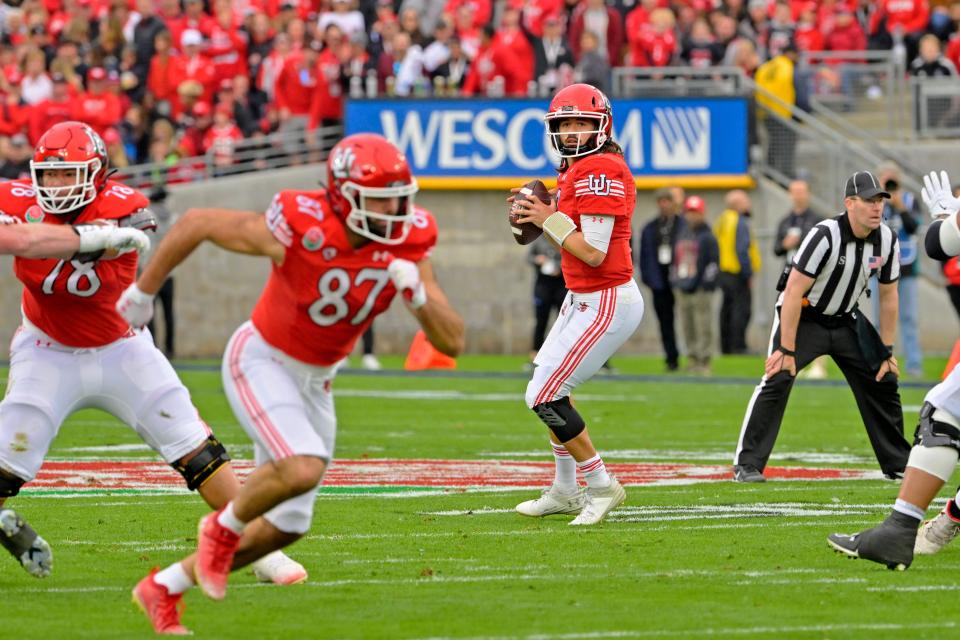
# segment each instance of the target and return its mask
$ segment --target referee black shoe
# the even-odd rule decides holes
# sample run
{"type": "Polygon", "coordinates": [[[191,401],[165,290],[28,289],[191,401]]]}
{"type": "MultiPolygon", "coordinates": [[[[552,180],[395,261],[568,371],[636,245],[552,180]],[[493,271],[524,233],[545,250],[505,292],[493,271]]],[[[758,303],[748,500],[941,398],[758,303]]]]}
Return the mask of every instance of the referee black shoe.
{"type": "Polygon", "coordinates": [[[734,481],[741,483],[761,483],[766,481],[766,479],[758,469],[750,465],[734,465],[734,481]]]}
{"type": "Polygon", "coordinates": [[[828,545],[837,552],[852,558],[862,558],[885,565],[888,569],[902,571],[908,568],[912,561],[919,520],[898,512],[894,512],[878,526],[853,535],[835,534],[828,536],[828,545]]]}

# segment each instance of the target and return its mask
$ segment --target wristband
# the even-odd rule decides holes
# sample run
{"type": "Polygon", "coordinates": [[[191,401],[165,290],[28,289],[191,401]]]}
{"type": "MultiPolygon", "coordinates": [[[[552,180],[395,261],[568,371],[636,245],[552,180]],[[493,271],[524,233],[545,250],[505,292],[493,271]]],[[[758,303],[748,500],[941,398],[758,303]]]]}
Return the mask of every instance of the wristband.
{"type": "Polygon", "coordinates": [[[778,346],[778,350],[785,356],[795,357],[796,355],[795,351],[793,350],[788,349],[782,346],[778,346]]]}
{"type": "Polygon", "coordinates": [[[558,245],[562,246],[564,240],[572,233],[576,230],[576,225],[572,219],[565,213],[558,211],[551,215],[545,220],[542,228],[558,245]]]}

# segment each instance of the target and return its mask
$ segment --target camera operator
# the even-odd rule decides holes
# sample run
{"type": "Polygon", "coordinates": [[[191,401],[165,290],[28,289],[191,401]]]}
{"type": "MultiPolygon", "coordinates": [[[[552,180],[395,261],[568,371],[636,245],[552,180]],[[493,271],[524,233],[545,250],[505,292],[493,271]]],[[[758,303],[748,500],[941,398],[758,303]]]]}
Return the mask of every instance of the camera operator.
{"type": "MultiPolygon", "coordinates": [[[[897,234],[900,248],[901,277],[898,283],[899,299],[899,324],[902,348],[905,358],[905,374],[914,377],[922,377],[922,355],[919,339],[918,314],[919,300],[918,228],[922,219],[918,197],[913,193],[904,189],[900,184],[901,176],[900,168],[895,163],[883,163],[877,170],[878,179],[890,196],[883,209],[883,221],[897,234]]],[[[876,282],[871,282],[874,317],[879,317],[879,300],[876,282]]]]}

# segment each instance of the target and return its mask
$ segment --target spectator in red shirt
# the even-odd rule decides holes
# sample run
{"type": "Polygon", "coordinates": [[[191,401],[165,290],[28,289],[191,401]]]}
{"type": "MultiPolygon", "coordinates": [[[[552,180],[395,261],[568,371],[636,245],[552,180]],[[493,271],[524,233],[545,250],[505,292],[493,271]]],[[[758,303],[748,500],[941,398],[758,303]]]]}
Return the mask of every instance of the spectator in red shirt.
{"type": "Polygon", "coordinates": [[[531,44],[520,25],[521,15],[517,9],[508,7],[502,12],[501,25],[494,38],[493,43],[502,59],[510,61],[505,78],[505,91],[508,96],[528,96],[529,84],[533,78],[534,66],[534,52],[531,44]]]}
{"type": "Polygon", "coordinates": [[[481,39],[479,51],[471,64],[467,77],[462,88],[462,96],[483,95],[497,97],[505,84],[505,78],[509,71],[498,54],[497,48],[493,45],[494,33],[493,27],[486,26],[481,29],[481,39]]]}
{"type": "Polygon", "coordinates": [[[242,132],[233,120],[232,108],[225,104],[217,107],[214,112],[213,124],[205,133],[203,139],[203,152],[212,156],[214,167],[223,167],[233,164],[236,143],[244,138],[242,132]]]}
{"type": "Polygon", "coordinates": [[[20,89],[20,83],[23,77],[17,70],[9,70],[3,74],[3,94],[0,104],[0,136],[9,136],[26,132],[30,112],[28,107],[22,100],[20,89]]]}
{"type": "Polygon", "coordinates": [[[212,124],[212,108],[209,102],[201,100],[195,103],[189,112],[184,112],[177,123],[183,132],[178,143],[178,151],[181,157],[190,157],[202,155],[204,149],[203,145],[205,136],[212,124]]]}
{"type": "Polygon", "coordinates": [[[667,66],[671,63],[677,51],[677,43],[673,28],[674,24],[674,14],[668,9],[655,9],[650,16],[650,24],[642,30],[639,38],[635,40],[631,47],[632,64],[640,66],[662,67],[667,66]]]}
{"type": "Polygon", "coordinates": [[[168,26],[175,42],[180,42],[183,34],[186,30],[191,29],[199,31],[205,38],[209,37],[216,23],[211,16],[205,13],[203,0],[185,0],[184,5],[184,11],[182,15],[167,22],[168,26]]]}
{"type": "Polygon", "coordinates": [[[444,9],[444,14],[448,16],[448,19],[458,13],[460,7],[467,5],[472,8],[473,27],[478,29],[486,25],[490,24],[492,15],[492,4],[491,0],[449,0],[444,9]]]}
{"type": "Polygon", "coordinates": [[[825,47],[824,37],[816,23],[816,7],[808,5],[801,12],[794,36],[795,41],[798,51],[802,52],[811,51],[822,51],[825,47]]]}
{"type": "Polygon", "coordinates": [[[519,9],[521,13],[521,21],[525,30],[535,38],[539,38],[543,36],[545,19],[551,15],[558,15],[562,10],[562,0],[513,0],[510,6],[519,9]]]}
{"type": "Polygon", "coordinates": [[[292,50],[289,37],[284,33],[280,33],[274,38],[272,51],[261,61],[256,79],[256,86],[267,98],[267,102],[274,102],[276,82],[292,50]]]}
{"type": "Polygon", "coordinates": [[[210,60],[213,65],[217,84],[226,79],[231,79],[237,75],[247,73],[247,41],[240,33],[235,24],[232,10],[229,6],[219,8],[216,15],[216,20],[209,30],[209,44],[204,53],[210,60]]]}
{"type": "Polygon", "coordinates": [[[102,136],[106,130],[119,124],[123,114],[121,102],[118,96],[108,91],[107,82],[107,72],[101,67],[92,67],[87,74],[87,90],[75,98],[72,119],[87,123],[102,136]]]}
{"type": "Polygon", "coordinates": [[[311,109],[311,121],[307,129],[313,129],[319,124],[339,124],[343,117],[343,91],[341,77],[341,56],[344,48],[349,49],[349,44],[345,39],[343,31],[336,24],[329,24],[324,33],[324,45],[317,57],[318,81],[322,86],[317,88],[321,89],[315,95],[314,104],[311,109]]]}
{"type": "MultiPolygon", "coordinates": [[[[824,49],[832,51],[862,51],[866,49],[867,40],[860,24],[856,19],[849,7],[843,6],[838,8],[837,12],[833,21],[833,27],[826,35],[824,41],[824,49]]],[[[837,62],[846,62],[838,60],[837,62]]]]}
{"type": "Polygon", "coordinates": [[[575,57],[579,60],[580,50],[580,37],[585,30],[592,31],[598,38],[600,45],[600,50],[606,50],[611,67],[619,66],[621,62],[621,52],[624,42],[624,28],[622,16],[614,9],[606,5],[604,0],[585,0],[574,9],[568,34],[570,45],[575,57]]]}
{"type": "Polygon", "coordinates": [[[473,61],[479,53],[482,45],[481,42],[483,38],[480,28],[475,26],[475,9],[473,5],[469,4],[463,4],[458,7],[454,17],[454,23],[457,35],[463,49],[473,61]]]}
{"type": "Polygon", "coordinates": [[[203,36],[198,30],[188,29],[182,32],[181,41],[182,61],[184,78],[198,81],[204,87],[204,99],[209,102],[212,98],[217,85],[216,73],[214,67],[205,56],[201,55],[201,49],[204,43],[203,36]]]}
{"type": "Polygon", "coordinates": [[[179,86],[186,78],[182,57],[173,53],[171,36],[168,31],[161,31],[154,37],[154,47],[155,53],[150,62],[147,80],[148,100],[148,106],[156,107],[165,102],[167,107],[161,108],[167,113],[176,117],[174,104],[177,98],[177,90],[179,86]]]}
{"type": "Polygon", "coordinates": [[[318,89],[318,72],[317,61],[318,51],[321,47],[320,43],[315,43],[310,46],[289,55],[276,80],[275,87],[275,99],[279,112],[282,127],[305,128],[313,99],[313,95],[318,89]]]}
{"type": "Polygon", "coordinates": [[[47,99],[35,105],[30,111],[28,126],[28,135],[31,145],[35,145],[43,133],[56,124],[71,120],[73,108],[70,86],[63,75],[54,73],[51,79],[53,84],[52,95],[47,99]]]}

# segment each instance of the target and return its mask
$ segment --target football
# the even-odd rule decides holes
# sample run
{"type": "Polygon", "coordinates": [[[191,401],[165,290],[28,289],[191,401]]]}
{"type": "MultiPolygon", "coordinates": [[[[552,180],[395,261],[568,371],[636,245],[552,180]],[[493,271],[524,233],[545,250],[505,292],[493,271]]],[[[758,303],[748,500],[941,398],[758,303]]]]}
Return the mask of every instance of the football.
{"type": "Polygon", "coordinates": [[[539,180],[533,180],[522,187],[515,197],[515,201],[511,205],[508,216],[514,238],[518,244],[525,245],[529,244],[538,238],[542,233],[542,229],[531,223],[517,223],[519,216],[517,211],[516,202],[533,196],[538,198],[547,205],[551,202],[551,197],[545,185],[539,180]]]}

